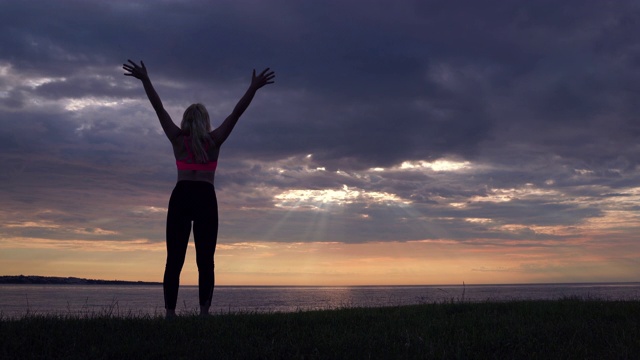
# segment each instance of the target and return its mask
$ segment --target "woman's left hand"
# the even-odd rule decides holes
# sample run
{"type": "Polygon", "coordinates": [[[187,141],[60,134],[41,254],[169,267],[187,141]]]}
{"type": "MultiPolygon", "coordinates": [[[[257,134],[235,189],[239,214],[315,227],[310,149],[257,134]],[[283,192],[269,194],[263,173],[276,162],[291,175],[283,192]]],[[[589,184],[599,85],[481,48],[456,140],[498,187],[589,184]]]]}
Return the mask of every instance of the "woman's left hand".
{"type": "Polygon", "coordinates": [[[126,76],[132,76],[142,81],[148,80],[149,79],[146,67],[142,61],[140,61],[140,65],[138,65],[134,62],[130,60],[127,61],[131,64],[123,64],[123,69],[129,72],[124,74],[126,76]]]}

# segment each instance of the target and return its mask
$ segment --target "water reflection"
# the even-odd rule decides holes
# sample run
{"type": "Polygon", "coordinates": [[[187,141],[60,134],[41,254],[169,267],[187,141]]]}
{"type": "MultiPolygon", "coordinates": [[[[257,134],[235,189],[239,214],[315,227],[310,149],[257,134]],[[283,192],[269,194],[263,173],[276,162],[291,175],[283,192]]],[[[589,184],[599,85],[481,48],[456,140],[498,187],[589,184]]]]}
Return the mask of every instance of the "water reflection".
{"type": "MultiPolygon", "coordinates": [[[[287,312],[359,307],[377,307],[439,302],[466,301],[504,301],[528,299],[553,299],[573,297],[612,300],[640,300],[640,283],[603,284],[487,285],[445,286],[385,286],[333,287],[250,287],[220,286],[215,288],[212,309],[213,313],[264,312],[287,312]]],[[[19,316],[27,313],[34,314],[138,316],[143,315],[162,316],[164,312],[162,286],[82,285],[0,285],[0,316],[19,316]]],[[[196,286],[181,286],[179,294],[177,312],[184,314],[195,314],[198,310],[198,290],[196,286]]]]}

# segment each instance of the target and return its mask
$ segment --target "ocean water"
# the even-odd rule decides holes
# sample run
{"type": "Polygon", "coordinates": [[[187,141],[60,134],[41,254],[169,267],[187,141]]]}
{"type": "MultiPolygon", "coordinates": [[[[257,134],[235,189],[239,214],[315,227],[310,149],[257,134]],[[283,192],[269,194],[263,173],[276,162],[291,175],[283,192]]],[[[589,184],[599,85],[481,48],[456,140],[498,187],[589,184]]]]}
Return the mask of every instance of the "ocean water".
{"type": "MultiPolygon", "coordinates": [[[[484,301],[503,301],[537,299],[552,300],[567,297],[610,300],[640,300],[640,283],[581,283],[575,284],[460,285],[438,286],[349,286],[323,287],[219,286],[215,288],[211,313],[264,312],[288,312],[349,307],[374,307],[457,301],[479,302],[484,301]]],[[[164,314],[162,285],[22,285],[0,285],[0,317],[18,317],[28,314],[93,315],[136,316],[164,314]]],[[[185,314],[194,313],[198,310],[198,286],[180,286],[177,312],[185,314]]]]}

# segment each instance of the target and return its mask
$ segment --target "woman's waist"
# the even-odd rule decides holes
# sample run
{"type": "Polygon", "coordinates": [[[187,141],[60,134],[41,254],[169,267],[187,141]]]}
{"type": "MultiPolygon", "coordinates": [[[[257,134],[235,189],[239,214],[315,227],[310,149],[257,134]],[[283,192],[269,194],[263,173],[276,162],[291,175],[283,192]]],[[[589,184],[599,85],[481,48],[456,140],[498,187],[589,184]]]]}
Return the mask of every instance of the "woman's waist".
{"type": "Polygon", "coordinates": [[[212,184],[214,184],[215,171],[190,170],[178,170],[178,174],[177,179],[178,182],[183,181],[193,181],[206,182],[212,184]]]}

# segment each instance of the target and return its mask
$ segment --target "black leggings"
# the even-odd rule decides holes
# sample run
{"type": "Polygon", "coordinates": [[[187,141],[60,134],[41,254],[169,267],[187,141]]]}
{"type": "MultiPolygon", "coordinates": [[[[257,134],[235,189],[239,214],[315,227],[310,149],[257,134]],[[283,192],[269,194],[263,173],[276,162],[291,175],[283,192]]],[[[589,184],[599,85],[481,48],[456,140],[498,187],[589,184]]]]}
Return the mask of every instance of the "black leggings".
{"type": "Polygon", "coordinates": [[[166,234],[167,258],[163,282],[165,306],[166,309],[175,310],[178,293],[180,275],[184,262],[193,220],[193,230],[196,253],[196,259],[199,275],[199,300],[201,306],[210,306],[214,285],[214,254],[217,240],[218,220],[217,201],[214,186],[210,183],[202,181],[178,181],[170,197],[167,217],[166,234]]]}

